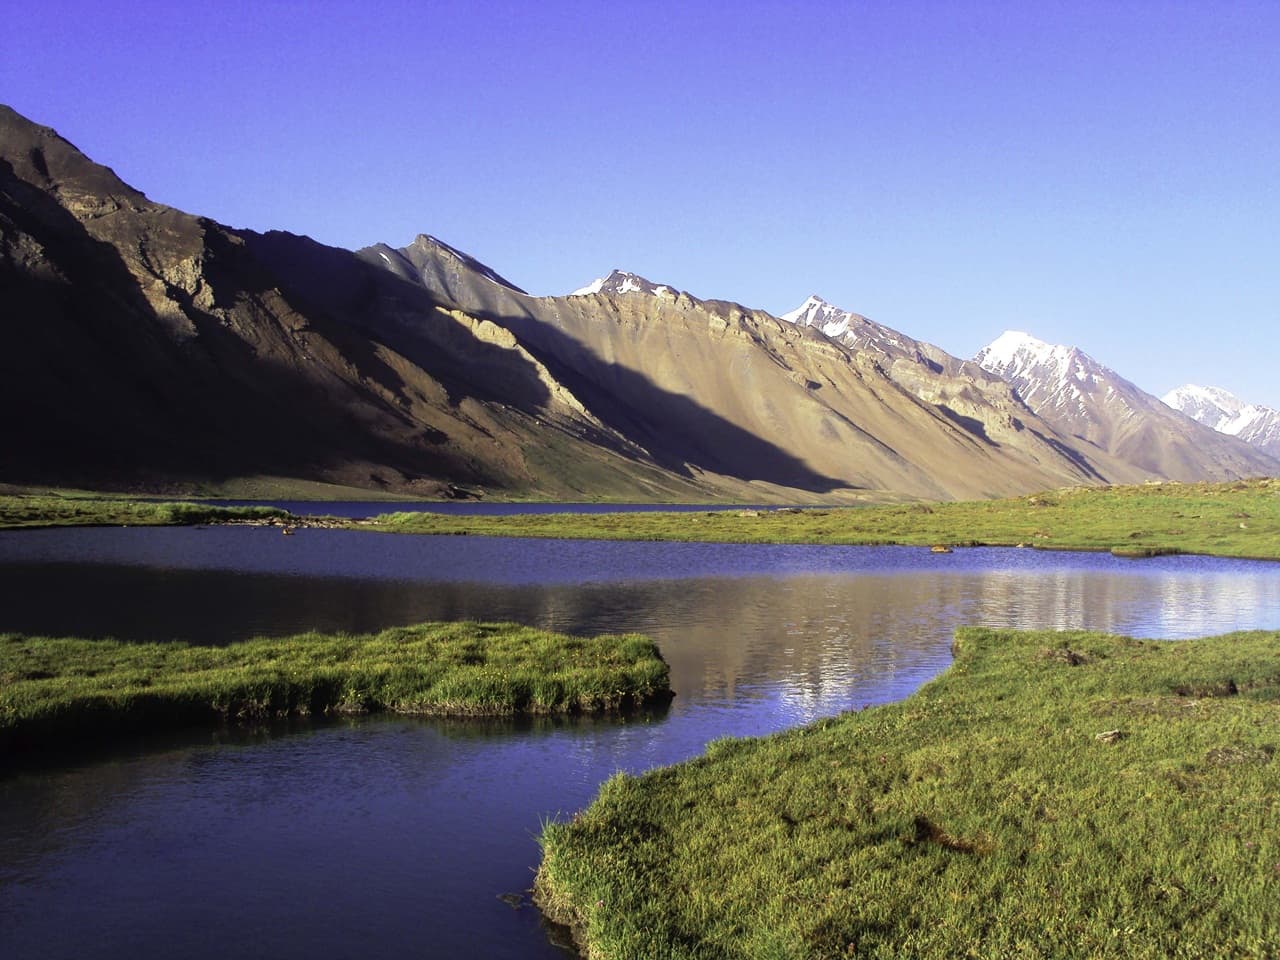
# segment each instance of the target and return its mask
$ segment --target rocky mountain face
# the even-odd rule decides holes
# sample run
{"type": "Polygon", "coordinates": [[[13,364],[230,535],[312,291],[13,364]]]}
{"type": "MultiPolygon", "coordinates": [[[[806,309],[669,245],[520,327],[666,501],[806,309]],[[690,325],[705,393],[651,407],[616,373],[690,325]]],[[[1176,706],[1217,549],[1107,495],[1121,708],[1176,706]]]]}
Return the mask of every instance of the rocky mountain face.
{"type": "Polygon", "coordinates": [[[1053,346],[1022,332],[1007,332],[975,356],[976,363],[1011,382],[1026,405],[1061,432],[1129,462],[1154,477],[1178,480],[1227,480],[1275,473],[1280,463],[1241,441],[1218,433],[1182,415],[1073,346],[1053,346]]]}
{"type": "Polygon", "coordinates": [[[1093,448],[1083,455],[1075,449],[1077,441],[1060,433],[1024,404],[1008,381],[971,361],[960,360],[938,347],[837,307],[814,294],[799,307],[781,316],[788,322],[815,329],[852,350],[872,356],[893,381],[950,418],[986,438],[1036,461],[1051,460],[1065,452],[1099,480],[1104,476],[1112,482],[1137,482],[1149,476],[1138,467],[1093,448]]]}
{"type": "Polygon", "coordinates": [[[435,276],[447,275],[460,308],[506,327],[604,422],[641,445],[668,468],[749,481],[757,490],[791,489],[830,495],[894,494],[921,497],[983,496],[1068,483],[1098,482],[1111,468],[1137,476],[1138,472],[1073,450],[1040,424],[1003,382],[970,363],[968,375],[952,379],[941,372],[941,361],[921,360],[937,396],[903,386],[910,376],[892,377],[882,356],[844,345],[808,327],[725,301],[704,300],[620,270],[566,297],[529,297],[475,275],[463,291],[461,265],[450,248],[421,237],[400,252],[374,246],[360,255],[392,267],[399,258],[415,263],[422,286],[438,295],[435,276]],[[994,382],[1011,405],[1008,410],[983,409],[985,421],[969,415],[966,403],[975,379],[994,382]]]}
{"type": "Polygon", "coordinates": [[[1265,406],[1248,403],[1225,389],[1187,384],[1169,392],[1161,399],[1168,406],[1221,433],[1240,438],[1273,457],[1280,457],[1280,411],[1265,406]]]}
{"type": "Polygon", "coordinates": [[[0,355],[0,480],[132,489],[180,489],[194,484],[268,475],[440,496],[461,486],[565,497],[602,493],[643,499],[705,496],[707,491],[661,468],[589,414],[510,333],[353,254],[287,234],[240,231],[152,202],[51,131],[0,107],[0,292],[4,305],[0,355]]]}
{"type": "Polygon", "coordinates": [[[862,499],[987,497],[1068,485],[1175,475],[1080,441],[983,368],[815,300],[787,320],[725,301],[704,300],[619,270],[565,297],[532,297],[479,261],[426,234],[401,249],[381,244],[353,253],[285,233],[238,230],[153,202],[49,130],[0,107],[0,481],[169,491],[260,476],[318,480],[432,496],[469,492],[574,499],[602,496],[640,500],[853,501],[862,499]]]}

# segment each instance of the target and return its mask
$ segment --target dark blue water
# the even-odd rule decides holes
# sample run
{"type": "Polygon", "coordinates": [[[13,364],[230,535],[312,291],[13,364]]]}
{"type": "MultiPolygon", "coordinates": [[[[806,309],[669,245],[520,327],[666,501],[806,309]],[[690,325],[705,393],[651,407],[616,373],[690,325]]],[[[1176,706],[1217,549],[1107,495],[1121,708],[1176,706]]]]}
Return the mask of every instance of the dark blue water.
{"type": "Polygon", "coordinates": [[[241,734],[198,732],[124,744],[110,756],[3,777],[0,786],[0,954],[49,957],[177,955],[558,957],[533,908],[512,909],[497,896],[527,890],[539,854],[533,838],[542,819],[582,808],[614,770],[638,771],[696,755],[715,736],[763,734],[848,708],[902,698],[946,666],[954,626],[1079,627],[1170,638],[1280,625],[1280,569],[1272,564],[1187,557],[1126,561],[1103,555],[981,548],[936,556],[923,549],[627,543],[403,536],[308,529],[287,538],[270,529],[112,529],[0,532],[0,629],[217,643],[308,628],[366,630],[429,619],[508,619],[571,632],[642,630],[660,641],[678,696],[664,715],[623,722],[455,723],[377,718],[241,734]]]}

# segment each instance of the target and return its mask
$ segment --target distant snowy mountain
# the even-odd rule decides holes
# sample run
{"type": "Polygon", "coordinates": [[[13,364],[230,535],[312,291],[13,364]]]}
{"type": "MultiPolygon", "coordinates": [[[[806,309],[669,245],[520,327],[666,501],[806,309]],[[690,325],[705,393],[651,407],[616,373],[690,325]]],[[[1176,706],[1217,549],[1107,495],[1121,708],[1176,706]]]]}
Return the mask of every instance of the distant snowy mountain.
{"type": "Polygon", "coordinates": [[[1025,402],[1041,413],[1051,411],[1061,416],[1088,416],[1091,407],[1099,402],[1131,412],[1142,404],[1137,398],[1141,390],[1075,347],[1048,344],[1026,333],[1008,330],[975,356],[976,363],[1014,384],[1025,402]],[[1104,392],[1102,398],[1094,398],[1100,389],[1104,392]]]}
{"type": "Polygon", "coordinates": [[[932,344],[917,340],[903,333],[875,322],[862,315],[838,307],[813,294],[798,308],[782,315],[781,319],[798,326],[817,329],[829,338],[854,351],[876,357],[896,381],[929,402],[939,402],[925,385],[919,382],[921,372],[930,380],[940,374],[952,375],[963,371],[968,376],[1003,384],[1002,380],[987,373],[969,362],[958,359],[932,344]]]}
{"type": "Polygon", "coordinates": [[[857,350],[869,350],[884,353],[906,350],[915,351],[920,344],[911,338],[874,322],[861,315],[836,307],[815,294],[811,296],[798,308],[782,315],[781,319],[797,325],[816,328],[829,337],[857,350]]]}
{"type": "MultiPolygon", "coordinates": [[[[861,356],[869,359],[903,390],[937,410],[979,442],[1018,451],[1036,461],[1047,461],[1072,446],[1073,441],[1034,413],[1005,379],[973,362],[958,358],[932,344],[920,341],[813,295],[797,308],[781,315],[782,321],[812,329],[861,356]]],[[[1147,478],[1150,474],[1095,450],[1077,457],[1077,464],[1096,478],[1107,477],[1119,482],[1132,482],[1147,478]]]]}
{"type": "Polygon", "coordinates": [[[1008,331],[974,357],[981,366],[1009,381],[1032,410],[1067,434],[1086,441],[1158,475],[1178,480],[1229,479],[1269,474],[1280,464],[1247,444],[1225,436],[1183,416],[1074,346],[1050,345],[1024,332],[1008,331]]]}
{"type": "Polygon", "coordinates": [[[1222,433],[1237,437],[1252,444],[1270,455],[1280,457],[1280,411],[1267,407],[1248,403],[1225,389],[1188,384],[1171,391],[1162,398],[1163,402],[1193,419],[1222,433]]]}
{"type": "Polygon", "coordinates": [[[571,292],[568,296],[584,296],[602,293],[616,295],[635,293],[657,296],[675,297],[677,291],[666,285],[655,284],[635,274],[615,269],[605,277],[599,278],[587,285],[571,292]]]}

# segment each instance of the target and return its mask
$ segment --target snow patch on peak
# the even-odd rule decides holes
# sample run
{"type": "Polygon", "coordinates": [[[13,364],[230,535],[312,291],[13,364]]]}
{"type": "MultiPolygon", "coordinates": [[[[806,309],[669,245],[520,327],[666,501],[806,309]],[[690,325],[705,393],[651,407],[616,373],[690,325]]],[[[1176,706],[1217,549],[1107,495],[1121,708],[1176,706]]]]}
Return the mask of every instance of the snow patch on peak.
{"type": "Polygon", "coordinates": [[[992,369],[992,365],[1007,366],[1014,364],[1020,354],[1040,357],[1049,354],[1056,348],[1030,334],[1020,331],[1005,331],[977,355],[976,360],[987,369],[992,369]]]}
{"type": "Polygon", "coordinates": [[[596,294],[622,295],[636,293],[655,296],[675,297],[674,289],[666,285],[657,285],[635,274],[615,269],[605,277],[597,279],[590,284],[572,292],[569,296],[582,296],[596,294]]]}
{"type": "Polygon", "coordinates": [[[582,296],[595,294],[600,292],[603,288],[607,278],[601,277],[594,280],[589,284],[573,291],[567,296],[582,296]]]}
{"type": "Polygon", "coordinates": [[[1248,405],[1243,400],[1225,389],[1214,387],[1207,387],[1194,384],[1185,384],[1171,391],[1161,398],[1163,402],[1172,407],[1184,411],[1187,406],[1198,404],[1210,405],[1220,409],[1235,412],[1248,405]]]}
{"type": "Polygon", "coordinates": [[[797,308],[781,315],[779,318],[794,324],[800,324],[805,322],[806,318],[813,314],[837,309],[818,295],[814,294],[809,297],[797,308]]]}

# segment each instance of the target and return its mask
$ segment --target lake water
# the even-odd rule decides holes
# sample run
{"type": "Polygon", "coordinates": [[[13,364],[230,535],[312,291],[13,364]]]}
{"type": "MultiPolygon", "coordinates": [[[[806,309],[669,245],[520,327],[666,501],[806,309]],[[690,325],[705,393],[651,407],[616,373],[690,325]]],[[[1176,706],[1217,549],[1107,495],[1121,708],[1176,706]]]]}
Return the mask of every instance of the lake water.
{"type": "Polygon", "coordinates": [[[210,643],[310,629],[366,630],[430,619],[508,619],[569,632],[643,631],[659,640],[678,697],[664,713],[620,721],[450,722],[377,717],[237,733],[198,731],[124,744],[108,755],[0,776],[0,946],[12,957],[260,956],[290,957],[405,956],[562,957],[530,905],[515,910],[498,896],[527,890],[537,863],[539,822],[584,807],[608,775],[688,759],[719,735],[760,735],[843,710],[900,699],[946,667],[955,626],[1077,627],[1170,638],[1280,625],[1280,566],[1190,557],[1121,560],[1104,555],[984,548],[936,556],[923,549],[630,543],[405,536],[305,529],[290,537],[261,528],[101,529],[0,532],[0,630],[210,643]]]}

